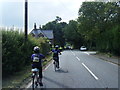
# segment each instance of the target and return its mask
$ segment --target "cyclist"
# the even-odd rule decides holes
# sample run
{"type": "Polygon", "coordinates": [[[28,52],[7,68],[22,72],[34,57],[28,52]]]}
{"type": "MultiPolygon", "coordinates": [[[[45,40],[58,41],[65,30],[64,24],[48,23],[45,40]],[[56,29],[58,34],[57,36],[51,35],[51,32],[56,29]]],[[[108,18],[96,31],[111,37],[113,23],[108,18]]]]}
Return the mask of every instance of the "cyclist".
{"type": "Polygon", "coordinates": [[[34,55],[33,53],[31,57],[32,61],[32,68],[34,69],[35,68],[39,69],[39,77],[40,83],[39,81],[40,86],[43,86],[42,79],[42,59],[46,57],[44,55],[40,53],[40,48],[37,46],[35,46],[34,49],[34,55]]]}
{"type": "Polygon", "coordinates": [[[52,50],[53,54],[53,60],[57,60],[56,61],[58,64],[58,69],[59,67],[59,54],[61,54],[60,50],[58,48],[60,47],[57,45],[56,44],[55,49],[52,50]]]}
{"type": "Polygon", "coordinates": [[[62,48],[61,46],[59,49],[61,53],[63,49],[62,48]]]}

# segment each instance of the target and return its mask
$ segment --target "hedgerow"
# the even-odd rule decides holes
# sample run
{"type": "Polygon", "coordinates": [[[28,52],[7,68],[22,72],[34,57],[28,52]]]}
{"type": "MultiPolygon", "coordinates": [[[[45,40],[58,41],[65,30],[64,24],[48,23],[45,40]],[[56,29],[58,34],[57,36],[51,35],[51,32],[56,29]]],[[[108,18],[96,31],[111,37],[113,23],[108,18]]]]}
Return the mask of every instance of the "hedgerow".
{"type": "Polygon", "coordinates": [[[41,53],[44,53],[42,54],[47,55],[47,51],[48,53],[50,49],[49,44],[48,44],[46,39],[42,38],[37,39],[32,37],[33,36],[28,36],[28,40],[26,41],[25,42],[24,35],[23,33],[19,33],[18,31],[14,31],[12,30],[10,31],[2,30],[2,73],[3,77],[6,76],[8,76],[14,74],[14,72],[18,72],[23,69],[24,69],[24,67],[31,64],[31,55],[33,52],[33,47],[35,46],[39,46],[41,51],[41,53]]]}

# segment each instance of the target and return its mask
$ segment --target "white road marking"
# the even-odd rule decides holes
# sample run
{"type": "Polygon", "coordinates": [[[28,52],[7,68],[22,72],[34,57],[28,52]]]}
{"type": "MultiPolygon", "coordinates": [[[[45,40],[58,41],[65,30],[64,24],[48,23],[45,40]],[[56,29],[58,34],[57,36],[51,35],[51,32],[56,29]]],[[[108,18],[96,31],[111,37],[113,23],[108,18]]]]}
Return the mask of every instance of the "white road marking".
{"type": "Polygon", "coordinates": [[[80,61],[80,60],[77,56],[76,58],[80,61]]]}
{"type": "Polygon", "coordinates": [[[31,84],[32,86],[32,80],[27,86],[26,88],[30,88],[31,84]]]}
{"type": "Polygon", "coordinates": [[[98,79],[98,77],[86,66],[83,62],[82,64],[88,71],[97,81],[98,79]]]}
{"type": "Polygon", "coordinates": [[[88,52],[84,52],[85,54],[90,55],[88,52]]]}
{"type": "Polygon", "coordinates": [[[75,53],[72,54],[75,56],[75,53]]]}
{"type": "Polygon", "coordinates": [[[43,70],[43,71],[47,70],[51,64],[51,63],[43,70]]]}
{"type": "Polygon", "coordinates": [[[71,51],[73,54],[75,57],[75,53],[72,51],[71,51]]]}
{"type": "MultiPolygon", "coordinates": [[[[118,65],[111,62],[108,62],[108,63],[110,63],[110,64],[117,66],[118,65]]],[[[107,61],[106,61],[107,62],[107,61]]]]}

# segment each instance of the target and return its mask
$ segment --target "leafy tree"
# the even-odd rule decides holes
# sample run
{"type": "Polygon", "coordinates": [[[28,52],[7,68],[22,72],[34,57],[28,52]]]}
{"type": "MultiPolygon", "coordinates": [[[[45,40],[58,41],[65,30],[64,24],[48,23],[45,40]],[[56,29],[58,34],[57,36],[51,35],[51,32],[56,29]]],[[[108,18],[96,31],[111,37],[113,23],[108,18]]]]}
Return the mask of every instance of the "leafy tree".
{"type": "Polygon", "coordinates": [[[73,45],[74,45],[75,48],[77,48],[81,46],[82,44],[81,36],[78,32],[78,22],[73,20],[70,20],[68,25],[63,29],[64,33],[64,36],[67,42],[69,42],[73,45]]]}
{"type": "Polygon", "coordinates": [[[119,50],[120,49],[116,46],[118,45],[119,45],[119,40],[120,39],[116,38],[120,36],[119,29],[118,29],[120,26],[120,4],[119,4],[116,2],[106,2],[108,3],[102,2],[84,2],[79,10],[78,25],[78,32],[81,33],[84,39],[84,43],[87,43],[87,46],[90,48],[95,47],[97,50],[107,52],[114,53],[116,53],[120,54],[117,50],[119,50]],[[116,50],[115,48],[116,47],[116,50]]]}
{"type": "Polygon", "coordinates": [[[57,16],[57,18],[53,21],[49,22],[45,25],[43,25],[42,29],[49,29],[53,30],[54,38],[54,44],[58,44],[60,46],[64,46],[65,42],[65,40],[63,36],[64,36],[63,33],[62,29],[68,24],[64,22],[57,22],[61,20],[61,18],[57,16]]]}
{"type": "Polygon", "coordinates": [[[33,47],[36,46],[36,45],[40,47],[42,49],[40,49],[43,54],[46,55],[48,54],[46,53],[48,53],[50,49],[49,45],[46,41],[46,39],[42,38],[36,39],[32,37],[29,36],[27,41],[25,43],[24,40],[24,34],[22,33],[17,32],[19,31],[15,31],[11,30],[12,31],[6,31],[2,29],[2,56],[3,61],[2,62],[2,66],[5,68],[2,68],[3,72],[2,73],[3,77],[9,76],[15,73],[15,72],[19,72],[19,71],[24,69],[24,67],[31,64],[31,56],[33,52],[33,47]]]}

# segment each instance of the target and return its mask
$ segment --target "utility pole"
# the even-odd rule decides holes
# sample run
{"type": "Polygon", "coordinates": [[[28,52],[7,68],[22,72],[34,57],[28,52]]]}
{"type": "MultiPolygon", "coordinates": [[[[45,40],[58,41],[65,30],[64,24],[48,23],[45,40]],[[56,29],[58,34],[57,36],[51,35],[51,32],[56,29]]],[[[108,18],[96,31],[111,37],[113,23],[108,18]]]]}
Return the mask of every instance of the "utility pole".
{"type": "Polygon", "coordinates": [[[28,26],[28,0],[25,0],[25,42],[27,40],[27,36],[28,26]]]}

